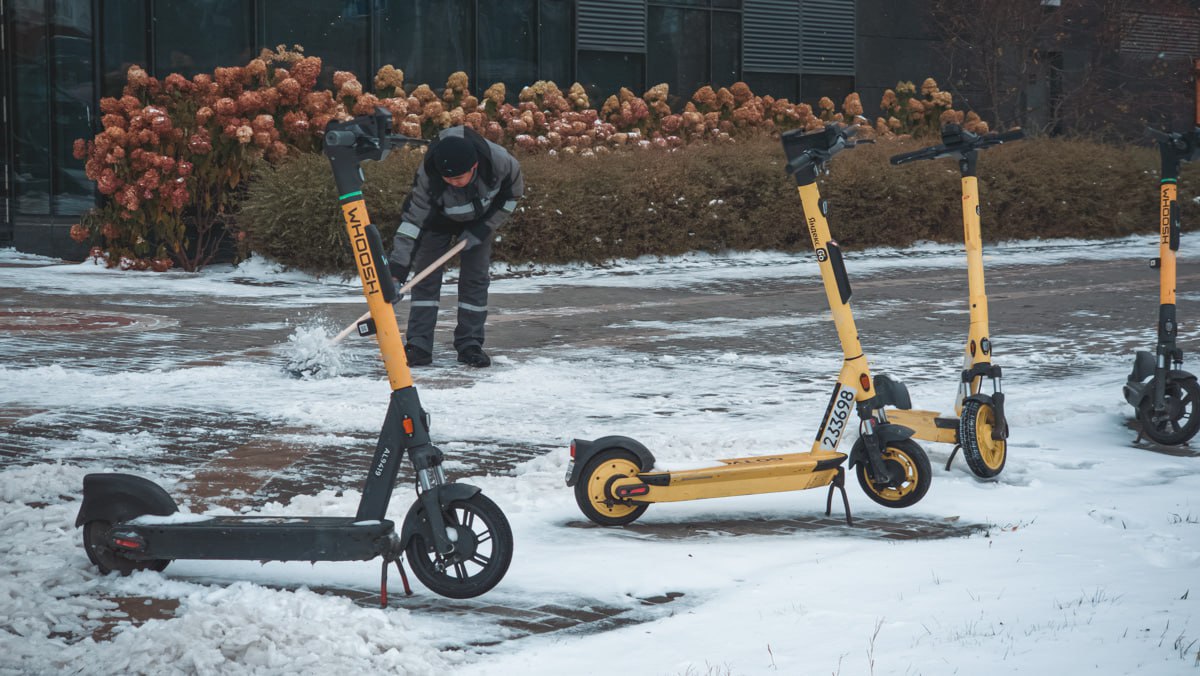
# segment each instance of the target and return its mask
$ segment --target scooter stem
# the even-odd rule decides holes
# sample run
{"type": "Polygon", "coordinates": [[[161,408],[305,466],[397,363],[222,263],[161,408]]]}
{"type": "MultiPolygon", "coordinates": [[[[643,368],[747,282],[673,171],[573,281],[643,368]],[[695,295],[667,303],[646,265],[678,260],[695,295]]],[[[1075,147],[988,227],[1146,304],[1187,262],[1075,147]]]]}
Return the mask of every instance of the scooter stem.
{"type": "MultiPolygon", "coordinates": [[[[463,239],[439,258],[426,268],[418,273],[408,282],[398,290],[397,295],[401,296],[406,293],[412,288],[443,265],[454,256],[466,248],[467,240],[463,239]]],[[[331,345],[336,345],[352,333],[359,323],[369,318],[371,314],[369,310],[345,328],[331,340],[331,345]]]]}

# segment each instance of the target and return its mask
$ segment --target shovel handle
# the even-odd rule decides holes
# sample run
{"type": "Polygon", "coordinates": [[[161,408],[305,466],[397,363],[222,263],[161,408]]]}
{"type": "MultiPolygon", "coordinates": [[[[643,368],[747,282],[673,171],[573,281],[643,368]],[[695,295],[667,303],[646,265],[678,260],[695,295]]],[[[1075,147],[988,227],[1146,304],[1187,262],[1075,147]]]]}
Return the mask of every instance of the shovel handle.
{"type": "MultiPolygon", "coordinates": [[[[460,252],[466,248],[467,240],[463,239],[427,267],[418,273],[398,290],[397,299],[408,291],[414,286],[431,274],[460,252]]],[[[345,328],[331,340],[331,346],[339,343],[352,333],[358,324],[371,316],[369,310],[345,328]]]]}

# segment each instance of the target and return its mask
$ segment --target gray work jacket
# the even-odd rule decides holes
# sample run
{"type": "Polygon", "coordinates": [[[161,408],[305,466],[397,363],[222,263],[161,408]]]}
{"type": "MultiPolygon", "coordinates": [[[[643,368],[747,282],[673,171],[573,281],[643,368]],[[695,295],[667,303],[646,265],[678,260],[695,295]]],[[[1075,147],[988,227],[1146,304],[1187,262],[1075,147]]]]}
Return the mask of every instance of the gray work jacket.
{"type": "Polygon", "coordinates": [[[423,162],[417,172],[409,198],[405,203],[396,237],[417,238],[422,230],[430,226],[463,224],[480,221],[493,232],[504,223],[515,209],[518,201],[524,195],[524,181],[519,162],[502,147],[485,139],[466,127],[458,126],[441,131],[438,139],[453,136],[466,137],[475,144],[479,155],[479,166],[471,182],[462,188],[453,187],[445,183],[427,162],[423,162]]]}

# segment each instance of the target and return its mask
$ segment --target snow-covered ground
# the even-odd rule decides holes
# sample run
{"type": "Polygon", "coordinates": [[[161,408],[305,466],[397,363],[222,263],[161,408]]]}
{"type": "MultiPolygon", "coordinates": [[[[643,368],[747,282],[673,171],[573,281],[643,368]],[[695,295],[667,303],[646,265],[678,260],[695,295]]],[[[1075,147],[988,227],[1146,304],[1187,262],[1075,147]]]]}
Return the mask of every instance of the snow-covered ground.
{"type": "MultiPolygon", "coordinates": [[[[73,526],[83,474],[113,468],[114,456],[151,458],[164,451],[152,432],[113,435],[84,429],[39,463],[0,467],[0,673],[164,673],[769,674],[1195,674],[1200,668],[1200,458],[1135,448],[1120,390],[1132,360],[1129,353],[1078,354],[1059,337],[993,325],[1001,344],[1012,436],[1007,467],[997,482],[977,482],[961,461],[942,471],[949,448],[928,444],[936,475],[926,499],[901,513],[878,507],[849,482],[855,517],[988,524],[986,532],[960,538],[898,541],[856,536],[844,528],[736,536],[722,533],[722,523],[821,513],[824,490],[651,506],[640,524],[712,524],[689,537],[657,538],[620,529],[582,528],[571,491],[563,485],[567,440],[622,432],[643,441],[664,465],[809,446],[840,358],[834,344],[792,355],[704,349],[675,355],[569,346],[536,354],[514,351],[489,371],[471,373],[465,384],[422,389],[422,401],[434,416],[433,436],[452,458],[517,444],[562,448],[523,463],[511,475],[455,477],[478,485],[503,508],[513,526],[516,550],[510,572],[488,598],[570,604],[584,598],[616,606],[672,592],[684,595],[644,622],[604,632],[558,632],[509,640],[491,623],[401,608],[373,609],[307,588],[372,585],[378,562],[301,564],[177,561],[160,573],[101,578],[89,564],[73,526]],[[120,623],[105,641],[89,637],[125,595],[179,601],[175,615],[136,626],[120,623]],[[482,449],[455,439],[485,440],[482,449]]],[[[218,365],[115,373],[76,362],[0,368],[0,408],[66,411],[117,406],[135,408],[219,401],[227,413],[261,412],[263,392],[270,391],[272,420],[333,435],[370,432],[382,422],[388,385],[374,373],[298,381],[274,365],[246,359],[218,365]],[[365,415],[359,401],[379,403],[365,415]]],[[[162,304],[223,300],[281,308],[321,302],[361,302],[352,284],[280,272],[258,263],[199,275],[118,273],[89,266],[0,267],[0,287],[33,288],[43,293],[160,296],[162,304]]],[[[765,253],[633,261],[602,269],[572,266],[506,273],[493,291],[536,294],[555,286],[689,287],[717,294],[728,281],[816,275],[810,257],[765,253]]],[[[1104,242],[1018,243],[989,249],[989,266],[1045,266],[1071,260],[1148,258],[1145,238],[1104,242]]],[[[872,360],[908,382],[915,402],[949,402],[955,363],[931,370],[930,353],[955,355],[958,340],[895,346],[872,360]]],[[[958,248],[929,246],[852,254],[853,278],[962,266],[958,248]]],[[[354,512],[359,494],[348,488],[264,506],[266,514],[346,515],[354,512]]],[[[722,336],[787,326],[788,317],[767,317],[755,322],[638,326],[687,335],[722,336]]],[[[1151,347],[1150,317],[1138,317],[1124,336],[1151,347]]],[[[399,490],[389,518],[400,520],[408,507],[408,493],[399,490]]],[[[0,263],[39,262],[0,251],[0,263]]],[[[169,490],[186,476],[154,476],[169,490]]],[[[825,321],[822,307],[796,323],[825,321]]],[[[1200,336],[1186,321],[1184,342],[1200,336]]]]}

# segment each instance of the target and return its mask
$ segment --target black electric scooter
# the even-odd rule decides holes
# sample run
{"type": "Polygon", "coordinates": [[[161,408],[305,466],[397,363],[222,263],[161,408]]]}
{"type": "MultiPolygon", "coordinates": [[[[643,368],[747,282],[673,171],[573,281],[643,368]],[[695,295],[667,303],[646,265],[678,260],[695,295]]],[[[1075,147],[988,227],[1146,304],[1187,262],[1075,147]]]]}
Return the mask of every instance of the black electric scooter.
{"type": "Polygon", "coordinates": [[[381,601],[385,606],[388,563],[395,562],[407,592],[411,593],[400,557],[405,553],[418,579],[435,593],[452,598],[470,598],[489,591],[502,579],[512,558],[511,528],[501,510],[475,486],[447,481],[442,452],[429,441],[429,417],[421,405],[411,377],[392,304],[400,297],[387,267],[381,235],[369,221],[361,190],[364,180],[360,163],[385,158],[392,148],[425,141],[391,133],[391,114],[381,107],[374,114],[327,125],[324,151],[331,164],[358,272],[372,316],[359,325],[360,335],[376,335],[392,390],[388,409],[356,515],[349,517],[276,517],[231,516],[182,518],[173,499],[157,484],[135,475],[110,473],[85,475],[83,500],[75,526],[83,526],[83,544],[89,559],[105,573],[113,571],[126,575],[137,570],[163,570],[172,559],[211,559],[273,561],[344,561],[382,558],[381,601]],[[393,522],[385,518],[400,464],[406,455],[417,472],[416,498],[398,535],[393,522]]]}
{"type": "Polygon", "coordinates": [[[1182,369],[1183,354],[1176,344],[1178,329],[1176,317],[1176,257],[1180,244],[1181,226],[1177,194],[1177,184],[1181,163],[1200,159],[1200,126],[1188,133],[1170,133],[1148,128],[1160,151],[1162,171],[1159,190],[1160,202],[1159,257],[1151,260],[1151,267],[1160,270],[1160,300],[1155,353],[1140,351],[1136,353],[1134,368],[1123,388],[1125,399],[1135,409],[1141,428],[1139,439],[1144,435],[1160,445],[1176,445],[1187,443],[1200,429],[1200,388],[1196,376],[1182,369]]]}

